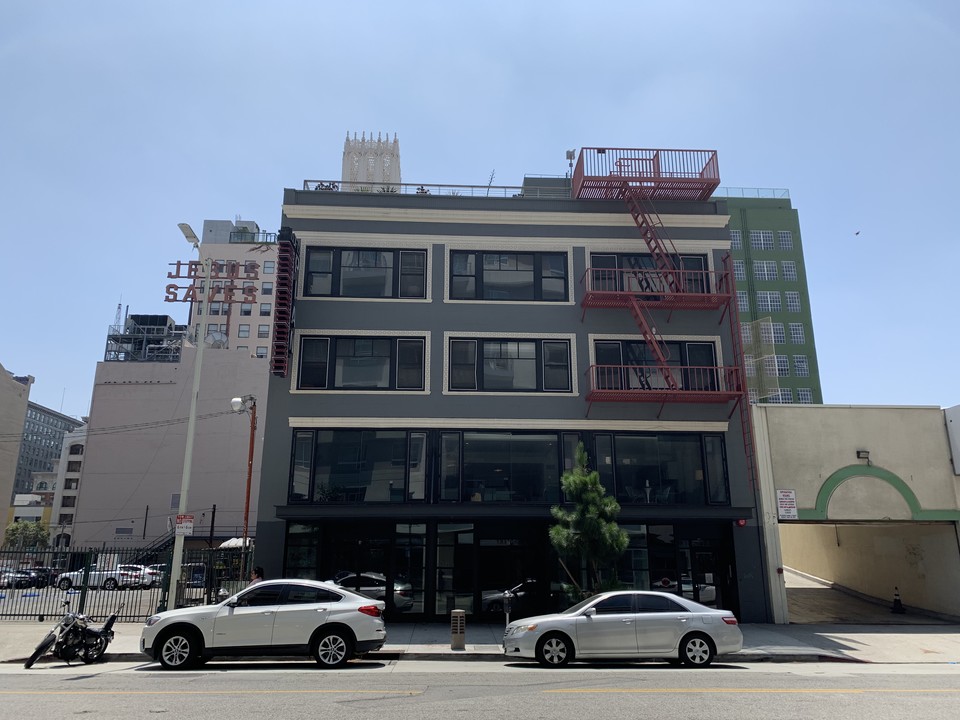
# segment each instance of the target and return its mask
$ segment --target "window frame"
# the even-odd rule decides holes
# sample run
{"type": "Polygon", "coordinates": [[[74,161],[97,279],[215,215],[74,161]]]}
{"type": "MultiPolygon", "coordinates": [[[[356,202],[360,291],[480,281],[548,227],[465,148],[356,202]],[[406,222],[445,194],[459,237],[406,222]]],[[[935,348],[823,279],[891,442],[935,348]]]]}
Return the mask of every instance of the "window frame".
{"type": "Polygon", "coordinates": [[[570,255],[568,250],[548,251],[477,250],[452,248],[448,251],[447,284],[447,299],[452,302],[561,303],[569,303],[571,299],[570,269],[569,264],[570,255]],[[518,266],[519,257],[530,256],[530,291],[531,297],[486,297],[486,288],[490,281],[486,276],[488,272],[526,272],[510,265],[518,266]],[[562,297],[545,297],[544,287],[546,282],[562,278],[563,290],[562,297]],[[458,256],[473,257],[473,272],[456,272],[458,256]],[[455,290],[456,278],[471,279],[473,291],[471,295],[455,290]],[[548,274],[546,258],[560,258],[559,266],[563,271],[562,276],[548,274]],[[498,268],[492,268],[488,262],[497,259],[498,268]]]}
{"type": "Polygon", "coordinates": [[[298,334],[295,345],[296,353],[294,365],[296,376],[293,380],[292,393],[315,393],[319,392],[336,393],[429,393],[429,334],[399,334],[351,332],[333,332],[323,331],[298,334]],[[370,357],[386,357],[389,366],[387,386],[353,387],[342,385],[342,377],[339,373],[337,359],[348,357],[363,357],[338,354],[338,344],[348,341],[354,342],[354,350],[358,341],[370,341],[372,351],[376,341],[387,341],[389,345],[389,355],[371,355],[370,357]],[[319,366],[315,372],[323,372],[323,384],[308,386],[303,385],[305,347],[313,342],[326,344],[325,361],[313,361],[311,365],[326,366],[322,371],[319,366]],[[420,376],[419,388],[408,383],[401,384],[400,375],[402,368],[400,363],[403,346],[412,344],[419,344],[420,376]]]}
{"type": "Polygon", "coordinates": [[[342,298],[359,301],[372,300],[424,300],[429,298],[429,251],[425,248],[358,247],[350,246],[308,246],[305,254],[302,289],[303,298],[342,298]],[[344,266],[343,261],[343,253],[373,253],[390,255],[389,274],[390,293],[381,295],[357,295],[343,292],[344,268],[353,266],[344,266]],[[409,277],[417,275],[423,280],[420,294],[404,293],[404,277],[409,277]],[[313,256],[329,253],[330,259],[329,270],[310,270],[310,261],[313,256]],[[315,277],[329,276],[329,292],[310,291],[311,281],[315,277]],[[404,263],[411,255],[417,255],[422,258],[421,273],[411,273],[404,263]]]}
{"type": "Polygon", "coordinates": [[[446,374],[445,392],[451,394],[478,393],[486,395],[501,394],[574,395],[574,341],[568,337],[518,337],[462,336],[447,336],[445,358],[448,370],[446,374]],[[486,353],[486,346],[500,343],[501,349],[512,344],[518,344],[517,357],[503,357],[508,361],[530,361],[534,367],[536,387],[511,389],[500,387],[487,389],[483,370],[487,360],[496,358],[486,353]],[[548,363],[547,346],[566,346],[566,384],[565,388],[547,386],[547,371],[549,366],[558,367],[564,363],[548,363]],[[455,387],[455,376],[461,374],[466,378],[472,365],[473,386],[455,387]],[[519,357],[519,344],[533,344],[533,358],[519,357]],[[455,361],[455,353],[458,348],[462,349],[471,348],[466,354],[472,357],[472,362],[455,361]]]}

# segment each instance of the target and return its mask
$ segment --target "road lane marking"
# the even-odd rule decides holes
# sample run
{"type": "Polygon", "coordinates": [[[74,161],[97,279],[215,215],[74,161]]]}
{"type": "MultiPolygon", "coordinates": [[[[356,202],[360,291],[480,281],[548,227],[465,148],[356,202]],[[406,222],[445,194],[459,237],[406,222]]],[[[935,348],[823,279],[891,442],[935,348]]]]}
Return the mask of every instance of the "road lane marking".
{"type": "Polygon", "coordinates": [[[256,695],[283,694],[365,694],[388,695],[420,695],[423,691],[407,690],[351,690],[318,689],[316,690],[230,690],[202,691],[92,691],[58,691],[16,690],[8,691],[0,690],[0,696],[15,695],[68,695],[72,696],[121,695],[256,695]]]}
{"type": "Polygon", "coordinates": [[[635,693],[658,694],[670,693],[683,694],[740,693],[774,694],[779,693],[826,693],[837,694],[846,693],[857,694],[880,693],[960,693],[960,689],[935,688],[927,689],[897,689],[829,688],[785,688],[781,689],[769,688],[621,688],[588,688],[582,689],[566,688],[564,689],[550,689],[542,690],[543,693],[566,693],[571,694],[582,693],[586,694],[621,693],[635,693]]]}

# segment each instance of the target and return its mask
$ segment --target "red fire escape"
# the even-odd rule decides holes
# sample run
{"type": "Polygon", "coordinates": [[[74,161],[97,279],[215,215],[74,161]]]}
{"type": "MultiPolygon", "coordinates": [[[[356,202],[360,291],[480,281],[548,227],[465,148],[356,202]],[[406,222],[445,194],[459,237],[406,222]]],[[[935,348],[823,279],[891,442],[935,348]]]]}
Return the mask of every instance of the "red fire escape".
{"type": "Polygon", "coordinates": [[[743,374],[743,360],[730,255],[726,255],[722,271],[683,269],[678,252],[667,235],[654,203],[658,201],[705,201],[720,184],[716,151],[603,148],[582,148],[572,179],[572,195],[578,199],[623,200],[651,256],[651,268],[587,268],[584,278],[583,313],[588,308],[629,308],[654,362],[647,365],[594,365],[589,368],[588,413],[594,402],[659,402],[661,411],[666,403],[735,403],[730,415],[739,407],[750,480],[754,479],[754,458],[749,404],[743,374]],[[720,322],[727,318],[736,364],[731,366],[694,367],[676,364],[656,327],[651,310],[666,311],[668,323],[674,311],[722,310],[720,322]]]}
{"type": "Polygon", "coordinates": [[[287,377],[290,355],[290,341],[293,319],[292,314],[295,278],[297,274],[297,262],[299,253],[298,242],[290,228],[281,228],[277,241],[278,245],[278,253],[275,294],[275,308],[273,324],[273,335],[270,365],[272,374],[282,377],[287,377]]]}

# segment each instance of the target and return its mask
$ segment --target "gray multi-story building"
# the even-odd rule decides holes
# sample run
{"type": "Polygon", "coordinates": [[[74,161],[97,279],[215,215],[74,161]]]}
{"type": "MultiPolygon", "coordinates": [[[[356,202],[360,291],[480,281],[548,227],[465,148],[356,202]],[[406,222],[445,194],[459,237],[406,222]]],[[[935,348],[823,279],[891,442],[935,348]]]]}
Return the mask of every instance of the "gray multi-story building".
{"type": "Polygon", "coordinates": [[[29,402],[23,428],[23,436],[15,478],[14,493],[29,493],[33,488],[32,472],[52,472],[55,461],[59,459],[64,436],[83,425],[83,421],[68,416],[33,402],[29,402]]]}
{"type": "Polygon", "coordinates": [[[753,472],[746,383],[743,376],[726,201],[710,198],[719,180],[714,152],[583,149],[571,179],[529,178],[521,188],[386,184],[371,192],[343,192],[335,182],[307,181],[302,189],[285,189],[278,257],[278,294],[260,490],[256,560],[269,574],[327,579],[350,571],[383,584],[390,618],[435,620],[458,608],[492,618],[498,590],[534,580],[545,610],[579,568],[563,567],[549,544],[550,506],[563,503],[561,476],[573,467],[579,442],[606,489],[622,505],[618,520],[631,540],[614,573],[627,587],[668,589],[737,612],[744,621],[765,621],[771,618],[753,472]]]}

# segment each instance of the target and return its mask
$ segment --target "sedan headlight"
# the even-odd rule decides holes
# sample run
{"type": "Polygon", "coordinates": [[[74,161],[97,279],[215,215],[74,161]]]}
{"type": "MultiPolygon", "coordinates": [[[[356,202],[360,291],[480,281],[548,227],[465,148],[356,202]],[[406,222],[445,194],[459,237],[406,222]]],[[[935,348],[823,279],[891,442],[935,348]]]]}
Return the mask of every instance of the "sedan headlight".
{"type": "Polygon", "coordinates": [[[160,615],[153,615],[146,620],[145,624],[148,628],[158,623],[162,619],[160,615]]]}

